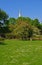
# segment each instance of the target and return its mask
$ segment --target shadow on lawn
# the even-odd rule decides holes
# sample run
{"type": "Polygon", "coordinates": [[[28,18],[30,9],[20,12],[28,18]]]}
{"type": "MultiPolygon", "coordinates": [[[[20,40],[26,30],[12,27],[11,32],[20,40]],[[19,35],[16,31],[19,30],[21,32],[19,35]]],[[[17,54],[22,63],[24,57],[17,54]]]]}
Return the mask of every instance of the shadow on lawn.
{"type": "Polygon", "coordinates": [[[3,42],[0,42],[0,45],[7,45],[3,42]]]}

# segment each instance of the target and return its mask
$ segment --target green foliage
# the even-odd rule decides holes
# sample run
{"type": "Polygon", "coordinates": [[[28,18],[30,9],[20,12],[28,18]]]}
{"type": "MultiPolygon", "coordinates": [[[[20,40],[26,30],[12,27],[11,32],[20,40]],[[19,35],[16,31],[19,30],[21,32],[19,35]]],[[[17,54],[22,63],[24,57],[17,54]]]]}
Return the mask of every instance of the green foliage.
{"type": "Polygon", "coordinates": [[[6,35],[6,39],[15,39],[15,37],[13,33],[7,33],[6,35]]]}
{"type": "Polygon", "coordinates": [[[6,20],[5,22],[5,26],[9,26],[9,20],[6,20]]]}
{"type": "Polygon", "coordinates": [[[16,24],[16,19],[14,18],[9,18],[9,24],[14,24],[12,25],[16,24]]]}
{"type": "Polygon", "coordinates": [[[42,22],[40,25],[40,29],[39,27],[40,31],[41,36],[42,34],[42,22]]]}
{"type": "Polygon", "coordinates": [[[28,32],[28,36],[30,39],[33,35],[33,29],[31,28],[29,28],[28,32]]]}
{"type": "Polygon", "coordinates": [[[39,39],[39,35],[42,35],[42,24],[38,21],[40,20],[36,19],[32,20],[31,18],[27,17],[18,17],[17,19],[13,18],[8,18],[8,16],[6,12],[0,9],[0,36],[4,37],[5,34],[5,37],[9,38],[13,38],[25,40],[31,39],[34,35],[36,38],[36,34],[37,35],[39,39]],[[3,22],[5,23],[2,23],[3,22]]]}
{"type": "Polygon", "coordinates": [[[1,19],[4,23],[5,21],[6,19],[7,21],[8,16],[5,11],[4,11],[0,9],[0,21],[1,19]]]}
{"type": "Polygon", "coordinates": [[[40,23],[38,19],[34,19],[33,21],[32,19],[32,25],[33,25],[38,28],[39,28],[40,23]]]}

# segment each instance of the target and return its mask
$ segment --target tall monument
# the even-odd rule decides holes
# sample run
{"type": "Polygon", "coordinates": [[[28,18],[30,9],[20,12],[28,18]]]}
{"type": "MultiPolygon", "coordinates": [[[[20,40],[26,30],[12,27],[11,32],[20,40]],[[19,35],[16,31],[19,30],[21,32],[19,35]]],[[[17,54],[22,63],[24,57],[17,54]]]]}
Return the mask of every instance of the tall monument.
{"type": "Polygon", "coordinates": [[[19,17],[21,17],[21,12],[19,10],[19,17]]]}

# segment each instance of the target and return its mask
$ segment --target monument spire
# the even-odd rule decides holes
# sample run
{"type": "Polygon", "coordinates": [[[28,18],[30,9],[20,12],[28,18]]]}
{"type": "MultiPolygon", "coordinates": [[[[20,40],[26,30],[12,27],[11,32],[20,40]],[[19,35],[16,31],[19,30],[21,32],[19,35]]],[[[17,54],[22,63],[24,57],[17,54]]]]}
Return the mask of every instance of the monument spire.
{"type": "Polygon", "coordinates": [[[19,10],[19,17],[21,17],[21,12],[19,10]]]}

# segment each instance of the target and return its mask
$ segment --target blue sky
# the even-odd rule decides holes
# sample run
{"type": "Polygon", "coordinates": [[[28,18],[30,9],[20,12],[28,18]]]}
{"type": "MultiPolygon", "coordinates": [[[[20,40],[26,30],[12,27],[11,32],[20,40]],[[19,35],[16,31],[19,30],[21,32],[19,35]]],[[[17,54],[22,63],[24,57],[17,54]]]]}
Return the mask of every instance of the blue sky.
{"type": "Polygon", "coordinates": [[[22,15],[23,16],[33,18],[31,19],[38,18],[41,22],[42,20],[42,0],[0,0],[0,8],[5,11],[6,11],[6,12],[10,17],[14,17],[17,18],[18,16],[19,9],[21,11],[22,15]]]}

